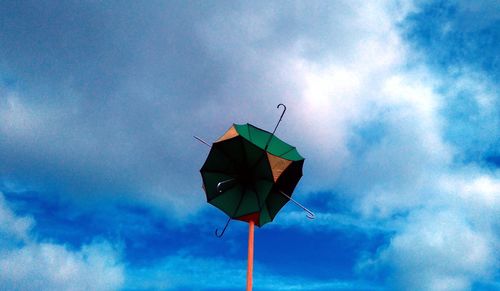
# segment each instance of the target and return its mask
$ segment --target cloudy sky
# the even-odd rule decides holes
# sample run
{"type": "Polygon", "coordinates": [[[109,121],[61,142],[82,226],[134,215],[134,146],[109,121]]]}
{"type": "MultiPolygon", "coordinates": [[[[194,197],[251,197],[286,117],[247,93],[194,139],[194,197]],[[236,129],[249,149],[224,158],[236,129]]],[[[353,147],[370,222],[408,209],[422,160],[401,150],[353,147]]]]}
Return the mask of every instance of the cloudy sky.
{"type": "Polygon", "coordinates": [[[212,233],[226,222],[225,214],[205,202],[199,170],[208,152],[207,147],[193,139],[193,134],[212,142],[234,123],[251,123],[271,131],[280,115],[275,105],[285,103],[288,109],[276,135],[296,146],[305,158],[304,175],[293,197],[317,212],[313,222],[292,204],[285,206],[273,223],[255,230],[254,290],[500,290],[500,114],[500,2],[486,1],[254,1],[67,1],[63,3],[31,1],[0,1],[0,290],[242,290],[245,285],[247,224],[235,221],[220,240],[212,233]]]}

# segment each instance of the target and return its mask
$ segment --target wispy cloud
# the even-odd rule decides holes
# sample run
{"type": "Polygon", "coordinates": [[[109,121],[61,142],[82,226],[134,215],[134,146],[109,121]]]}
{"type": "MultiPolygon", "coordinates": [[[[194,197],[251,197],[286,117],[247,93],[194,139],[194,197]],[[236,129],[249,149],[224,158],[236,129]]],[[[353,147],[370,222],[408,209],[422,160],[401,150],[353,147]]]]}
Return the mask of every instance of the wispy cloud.
{"type": "MultiPolygon", "coordinates": [[[[149,289],[160,290],[164,289],[173,290],[191,289],[198,290],[236,290],[244,288],[246,281],[246,261],[240,260],[229,260],[222,258],[195,257],[182,252],[176,255],[167,257],[155,265],[144,268],[130,269],[126,290],[142,290],[149,289]]],[[[283,276],[274,274],[264,266],[257,263],[254,268],[254,286],[260,290],[382,290],[379,286],[360,281],[336,280],[318,280],[289,276],[283,276]]]]}
{"type": "Polygon", "coordinates": [[[471,222],[463,218],[460,212],[446,209],[433,211],[425,210],[413,213],[407,222],[392,239],[388,247],[381,249],[374,264],[378,267],[384,267],[389,268],[391,275],[386,283],[399,289],[405,289],[410,287],[414,290],[469,290],[474,282],[493,278],[498,262],[497,239],[492,237],[490,233],[485,233],[470,224],[471,222]]]}
{"type": "Polygon", "coordinates": [[[62,244],[51,243],[50,241],[39,241],[31,234],[30,229],[35,222],[31,217],[18,216],[7,205],[2,193],[0,191],[0,231],[2,235],[0,239],[0,284],[3,289],[14,290],[115,290],[121,287],[124,281],[124,267],[121,263],[119,253],[111,244],[105,241],[97,241],[91,244],[82,246],[80,250],[73,250],[62,244]]]}

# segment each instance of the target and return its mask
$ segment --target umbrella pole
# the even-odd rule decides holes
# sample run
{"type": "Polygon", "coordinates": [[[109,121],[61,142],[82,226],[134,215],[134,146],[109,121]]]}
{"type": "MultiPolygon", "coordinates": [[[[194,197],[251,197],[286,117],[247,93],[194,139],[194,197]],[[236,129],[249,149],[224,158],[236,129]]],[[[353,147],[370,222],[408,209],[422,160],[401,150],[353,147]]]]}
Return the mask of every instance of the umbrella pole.
{"type": "Polygon", "coordinates": [[[254,221],[250,219],[249,226],[249,230],[248,251],[248,255],[247,276],[247,286],[246,291],[251,291],[252,289],[252,284],[253,264],[254,244],[254,221]]]}

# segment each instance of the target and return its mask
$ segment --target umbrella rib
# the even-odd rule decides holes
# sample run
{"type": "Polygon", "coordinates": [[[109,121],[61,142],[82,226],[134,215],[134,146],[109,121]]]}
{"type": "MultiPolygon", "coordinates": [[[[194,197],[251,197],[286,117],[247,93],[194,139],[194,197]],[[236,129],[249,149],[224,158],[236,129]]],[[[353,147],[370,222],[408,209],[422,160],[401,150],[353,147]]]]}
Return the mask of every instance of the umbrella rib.
{"type": "MultiPolygon", "coordinates": [[[[257,189],[256,190],[255,185],[252,185],[252,190],[254,191],[256,198],[259,210],[260,211],[262,202],[260,201],[260,197],[259,197],[257,189]]],[[[255,164],[251,166],[251,172],[254,172],[255,169],[260,162],[263,158],[265,154],[263,154],[257,161],[255,164]]],[[[248,163],[248,160],[246,156],[246,152],[245,148],[244,148],[245,152],[245,159],[248,163]]],[[[244,147],[244,141],[243,143],[242,141],[242,146],[244,147]]],[[[266,179],[265,179],[263,180],[268,180],[266,179]]],[[[274,182],[273,180],[272,182],[274,182]]]]}
{"type": "MultiPolygon", "coordinates": [[[[265,154],[265,150],[264,153],[260,158],[259,156],[259,159],[254,163],[256,164],[251,165],[250,170],[254,170],[254,169],[261,160],[265,154]]],[[[259,147],[254,143],[253,142],[250,137],[250,140],[249,140],[252,145],[256,147],[260,150],[264,150],[263,149],[259,147]]]]}
{"type": "MultiPolygon", "coordinates": [[[[255,195],[259,209],[260,211],[260,198],[259,198],[257,190],[254,184],[250,186],[255,194],[255,195]]],[[[246,151],[245,142],[246,141],[242,140],[241,145],[243,149],[244,154],[245,164],[248,164],[247,149],[246,151]]],[[[253,170],[253,167],[250,168],[253,170]]]]}
{"type": "MultiPolygon", "coordinates": [[[[271,211],[270,204],[268,200],[269,198],[265,201],[264,206],[267,210],[268,216],[269,214],[270,221],[274,221],[274,219],[281,209],[282,208],[285,206],[286,202],[279,207],[277,211],[271,211]]],[[[274,194],[277,195],[277,192],[273,192],[269,195],[269,197],[273,194],[272,193],[276,193],[274,194]]]]}
{"type": "Polygon", "coordinates": [[[262,154],[254,165],[252,165],[251,170],[253,171],[261,161],[267,154],[267,151],[264,150],[263,154],[262,154]]]}
{"type": "Polygon", "coordinates": [[[273,216],[272,216],[268,205],[267,204],[266,202],[265,206],[267,213],[269,217],[270,221],[273,221],[277,213],[273,216]]]}
{"type": "Polygon", "coordinates": [[[256,167],[260,162],[267,154],[268,153],[267,148],[262,149],[264,150],[263,154],[261,156],[254,165],[252,165],[251,169],[252,167],[252,169],[256,167]]]}
{"type": "Polygon", "coordinates": [[[249,139],[252,143],[253,142],[252,135],[251,137],[251,132],[248,124],[247,123],[247,128],[249,139]]]}
{"type": "Polygon", "coordinates": [[[232,216],[232,217],[236,217],[237,212],[238,212],[240,207],[243,200],[243,198],[245,194],[243,192],[241,196],[241,197],[235,210],[232,216]]]}
{"type": "Polygon", "coordinates": [[[225,194],[228,191],[232,189],[238,185],[236,184],[233,185],[226,189],[222,192],[217,191],[218,195],[215,196],[209,200],[207,200],[207,202],[211,202],[214,199],[220,197],[220,196],[225,194]]]}
{"type": "MultiPolygon", "coordinates": [[[[255,193],[256,201],[257,199],[258,211],[260,212],[261,207],[260,206],[260,199],[258,195],[257,189],[256,189],[255,185],[251,185],[251,187],[254,193],[255,193]]],[[[248,214],[252,213],[254,212],[251,212],[248,214]]]]}
{"type": "MultiPolygon", "coordinates": [[[[264,152],[263,156],[262,154],[261,156],[258,160],[251,168],[252,171],[254,171],[254,170],[261,161],[263,158],[267,156],[267,152],[264,152]]],[[[266,178],[268,177],[265,177],[261,179],[266,180],[271,182],[274,183],[276,182],[274,180],[270,180],[266,178]]]]}
{"type": "Polygon", "coordinates": [[[295,149],[297,149],[295,147],[291,147],[291,149],[279,155],[278,157],[281,157],[295,149]]]}
{"type": "Polygon", "coordinates": [[[236,161],[222,149],[218,147],[216,147],[214,146],[213,148],[220,151],[224,156],[234,164],[238,164],[238,161],[236,161]]]}
{"type": "MultiPolygon", "coordinates": [[[[241,144],[242,149],[245,162],[245,163],[243,164],[248,165],[248,161],[247,150],[245,146],[245,141],[246,140],[242,139],[240,144],[241,144]]],[[[251,185],[252,189],[254,192],[257,199],[257,203],[260,207],[260,200],[257,193],[255,186],[256,185],[251,185]]],[[[250,132],[249,129],[248,132],[250,132]]],[[[245,195],[244,193],[243,195],[245,195]]],[[[248,130],[248,127],[247,128],[248,130]]],[[[242,197],[243,199],[243,196],[242,197]]]]}
{"type": "MultiPolygon", "coordinates": [[[[285,206],[286,202],[278,207],[279,208],[272,211],[271,210],[269,201],[266,200],[265,207],[266,207],[271,221],[274,221],[274,219],[283,207],[285,206]]],[[[282,191],[280,190],[276,191],[275,190],[275,195],[279,195],[277,193],[282,191]]]]}
{"type": "MultiPolygon", "coordinates": [[[[259,208],[259,212],[261,210],[262,206],[262,205],[265,201],[265,200],[261,202],[260,199],[259,195],[258,197],[258,192],[256,188],[253,188],[253,189],[256,194],[257,199],[259,208]]],[[[274,183],[274,180],[269,180],[266,178],[261,178],[260,180],[259,178],[259,182],[261,180],[266,181],[272,183],[274,183]]]]}

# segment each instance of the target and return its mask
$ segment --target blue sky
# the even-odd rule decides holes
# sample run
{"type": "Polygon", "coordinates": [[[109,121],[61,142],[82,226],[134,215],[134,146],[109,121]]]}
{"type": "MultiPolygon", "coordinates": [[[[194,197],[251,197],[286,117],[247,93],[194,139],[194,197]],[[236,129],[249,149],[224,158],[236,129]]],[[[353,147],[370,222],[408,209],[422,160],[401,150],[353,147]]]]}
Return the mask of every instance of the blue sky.
{"type": "Polygon", "coordinates": [[[222,240],[212,234],[225,223],[226,215],[205,202],[199,170],[207,154],[207,147],[191,138],[194,134],[212,142],[234,123],[251,123],[271,131],[280,114],[275,105],[283,102],[289,107],[276,135],[296,146],[305,158],[304,175],[293,197],[316,212],[317,218],[312,222],[293,204],[284,207],[273,223],[255,230],[254,290],[498,290],[500,286],[500,117],[499,74],[500,6],[497,1],[317,1],[311,2],[167,1],[132,2],[112,1],[69,1],[64,3],[29,1],[3,1],[0,10],[0,288],[22,290],[241,290],[245,283],[247,224],[233,221],[222,240]]]}

